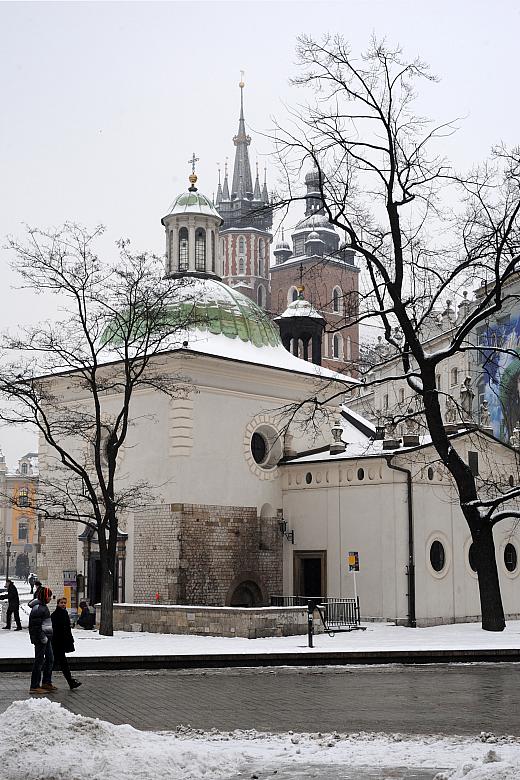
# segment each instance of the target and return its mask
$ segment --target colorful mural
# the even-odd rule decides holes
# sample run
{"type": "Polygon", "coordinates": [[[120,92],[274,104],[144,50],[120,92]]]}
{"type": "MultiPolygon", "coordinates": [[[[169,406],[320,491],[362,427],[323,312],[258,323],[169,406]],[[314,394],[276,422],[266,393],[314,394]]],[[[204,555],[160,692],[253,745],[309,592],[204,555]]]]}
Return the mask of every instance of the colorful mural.
{"type": "Polygon", "coordinates": [[[479,384],[480,402],[485,398],[488,402],[492,428],[495,435],[502,440],[508,442],[520,418],[520,314],[511,316],[509,323],[490,325],[479,337],[479,344],[485,348],[480,354],[480,360],[482,373],[479,384]],[[497,347],[508,352],[496,352],[497,347]]]}

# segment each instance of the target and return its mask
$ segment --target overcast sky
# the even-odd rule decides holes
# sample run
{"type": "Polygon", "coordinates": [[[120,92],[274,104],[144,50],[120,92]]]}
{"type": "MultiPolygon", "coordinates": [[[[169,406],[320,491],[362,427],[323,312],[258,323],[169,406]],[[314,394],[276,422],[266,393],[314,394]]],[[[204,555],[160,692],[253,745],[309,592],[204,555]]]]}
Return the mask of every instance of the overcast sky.
{"type": "MultiPolygon", "coordinates": [[[[421,55],[440,78],[440,84],[428,85],[421,95],[421,111],[439,121],[463,116],[460,133],[446,142],[446,151],[460,169],[484,159],[495,142],[517,143],[520,124],[518,93],[518,31],[520,27],[519,0],[435,0],[392,0],[285,2],[191,2],[36,2],[0,3],[0,236],[23,234],[23,223],[41,227],[56,226],[69,219],[90,226],[103,222],[108,228],[106,248],[110,252],[117,237],[131,237],[133,248],[163,253],[164,241],[160,220],[177,194],[185,188],[189,172],[188,159],[194,150],[198,158],[199,189],[211,196],[216,187],[217,163],[234,157],[232,139],[238,123],[240,69],[245,69],[245,114],[252,138],[251,159],[268,166],[268,182],[274,183],[275,171],[270,167],[268,142],[254,131],[269,131],[274,117],[283,122],[286,106],[299,102],[303,96],[288,81],[296,72],[294,46],[298,33],[340,32],[362,51],[372,33],[402,45],[409,56],[421,55]]],[[[2,276],[0,330],[46,314],[46,300],[30,301],[25,294],[13,292],[8,253],[1,249],[2,276]]],[[[36,442],[31,434],[0,431],[0,442],[10,466],[36,442]]]]}

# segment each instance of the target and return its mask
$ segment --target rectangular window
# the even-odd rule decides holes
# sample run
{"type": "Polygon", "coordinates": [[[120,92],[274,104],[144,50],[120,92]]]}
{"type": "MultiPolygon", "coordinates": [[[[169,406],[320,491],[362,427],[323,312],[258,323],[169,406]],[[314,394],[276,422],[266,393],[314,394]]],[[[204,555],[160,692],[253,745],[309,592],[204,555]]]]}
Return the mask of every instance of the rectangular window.
{"type": "Polygon", "coordinates": [[[21,522],[18,527],[18,539],[19,541],[23,541],[28,539],[28,527],[26,523],[21,522]]]}
{"type": "Polygon", "coordinates": [[[478,452],[472,451],[468,451],[468,464],[471,472],[474,476],[478,476],[479,472],[478,452]]]}

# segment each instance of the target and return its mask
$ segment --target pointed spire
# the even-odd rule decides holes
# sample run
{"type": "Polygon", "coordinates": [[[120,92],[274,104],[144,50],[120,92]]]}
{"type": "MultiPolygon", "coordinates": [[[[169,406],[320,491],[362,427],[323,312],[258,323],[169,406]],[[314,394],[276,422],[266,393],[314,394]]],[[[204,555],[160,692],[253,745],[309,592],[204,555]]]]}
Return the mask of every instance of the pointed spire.
{"type": "Polygon", "coordinates": [[[226,157],[225,164],[225,171],[223,188],[222,193],[222,200],[227,201],[231,200],[230,199],[228,179],[228,162],[226,157]]]}
{"type": "Polygon", "coordinates": [[[256,177],[253,196],[253,200],[257,201],[261,201],[262,197],[260,187],[259,178],[258,165],[258,161],[256,164],[256,177]]]}
{"type": "Polygon", "coordinates": [[[222,195],[221,174],[220,163],[217,163],[218,167],[218,183],[216,201],[217,206],[222,201],[223,193],[222,195]]]}
{"type": "Polygon", "coordinates": [[[244,72],[241,70],[241,80],[239,84],[240,90],[240,112],[238,133],[233,139],[236,148],[232,188],[232,198],[242,198],[246,197],[251,198],[253,194],[252,178],[248,153],[248,147],[251,142],[251,138],[246,133],[243,106],[243,90],[245,85],[243,79],[244,72]]]}
{"type": "Polygon", "coordinates": [[[266,166],[264,166],[264,179],[262,191],[262,198],[263,202],[267,204],[269,201],[269,197],[267,188],[266,177],[266,166]]]}

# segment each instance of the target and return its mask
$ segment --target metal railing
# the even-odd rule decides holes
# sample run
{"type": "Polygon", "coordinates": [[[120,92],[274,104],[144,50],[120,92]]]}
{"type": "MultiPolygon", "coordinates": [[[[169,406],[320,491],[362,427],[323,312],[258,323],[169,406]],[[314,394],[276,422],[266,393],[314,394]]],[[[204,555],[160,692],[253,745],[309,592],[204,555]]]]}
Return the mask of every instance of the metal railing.
{"type": "Polygon", "coordinates": [[[323,614],[323,622],[327,631],[339,630],[343,628],[352,627],[356,627],[360,625],[360,617],[359,598],[343,598],[312,596],[284,596],[272,595],[270,598],[271,602],[271,606],[286,607],[297,606],[308,607],[310,601],[312,601],[321,608],[320,610],[323,614]]]}

